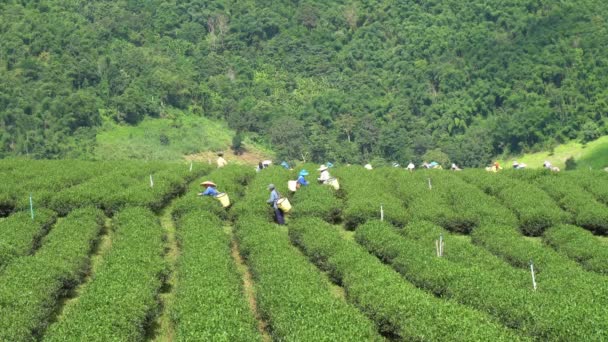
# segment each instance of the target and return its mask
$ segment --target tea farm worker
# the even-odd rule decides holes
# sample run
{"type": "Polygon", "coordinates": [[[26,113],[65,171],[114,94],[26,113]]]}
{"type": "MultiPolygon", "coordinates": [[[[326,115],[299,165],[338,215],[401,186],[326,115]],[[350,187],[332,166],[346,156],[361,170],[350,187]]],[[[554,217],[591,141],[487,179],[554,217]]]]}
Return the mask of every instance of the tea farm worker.
{"type": "Polygon", "coordinates": [[[309,175],[308,171],[304,169],[302,169],[299,173],[299,178],[298,176],[297,182],[299,185],[304,186],[308,185],[308,182],[306,181],[305,176],[309,175]]]}
{"type": "Polygon", "coordinates": [[[217,196],[219,193],[216,188],[216,184],[210,181],[204,181],[206,182],[202,182],[200,185],[205,187],[205,191],[198,194],[200,196],[217,196]]]}
{"type": "Polygon", "coordinates": [[[220,168],[226,166],[228,164],[226,160],[223,157],[223,153],[221,152],[217,154],[218,156],[217,160],[217,164],[218,168],[220,168]]]}
{"type": "Polygon", "coordinates": [[[331,177],[329,173],[328,168],[326,165],[321,165],[317,171],[321,171],[320,176],[317,180],[322,183],[326,183],[331,177]]]}
{"type": "Polygon", "coordinates": [[[278,208],[277,201],[281,198],[280,195],[276,189],[274,184],[269,184],[267,189],[271,191],[270,196],[270,197],[267,201],[267,203],[272,204],[274,210],[276,223],[277,222],[280,226],[284,224],[284,214],[281,209],[278,208]]]}

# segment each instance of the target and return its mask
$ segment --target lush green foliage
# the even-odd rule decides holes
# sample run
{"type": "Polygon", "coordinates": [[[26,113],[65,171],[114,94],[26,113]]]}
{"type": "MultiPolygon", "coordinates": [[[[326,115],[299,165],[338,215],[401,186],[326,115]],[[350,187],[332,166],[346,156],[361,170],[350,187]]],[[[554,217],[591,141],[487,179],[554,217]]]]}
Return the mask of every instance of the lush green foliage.
{"type": "Polygon", "coordinates": [[[551,173],[545,175],[544,173],[527,173],[531,175],[539,175],[534,180],[536,184],[552,197],[561,207],[569,212],[573,215],[575,224],[595,232],[597,234],[608,235],[608,207],[596,201],[587,191],[575,184],[567,178],[559,174],[551,173]]]}
{"type": "Polygon", "coordinates": [[[406,282],[396,273],[355,243],[343,239],[337,230],[320,220],[314,218],[299,220],[288,230],[292,239],[316,264],[330,272],[331,276],[345,288],[349,300],[359,307],[365,314],[376,322],[382,332],[397,336],[403,340],[449,340],[453,341],[488,340],[506,340],[511,341],[519,339],[480,313],[455,303],[442,301],[406,282]]]}
{"type": "Polygon", "coordinates": [[[497,174],[480,170],[458,173],[467,181],[477,186],[489,195],[498,197],[504,205],[514,211],[518,215],[520,229],[524,234],[534,236],[540,236],[545,229],[553,225],[560,223],[568,223],[571,219],[570,215],[559,208],[553,199],[538,187],[532,184],[508,177],[503,174],[497,174]]]}
{"type": "Polygon", "coordinates": [[[335,197],[335,190],[331,187],[326,185],[322,186],[318,186],[315,184],[310,184],[307,186],[302,186],[293,196],[293,202],[295,206],[291,215],[295,218],[318,217],[329,222],[337,222],[341,221],[342,203],[340,199],[335,197]]]}
{"type": "MultiPolygon", "coordinates": [[[[267,321],[272,335],[275,339],[288,341],[303,340],[328,341],[342,340],[346,341],[357,340],[381,340],[375,329],[374,325],[352,306],[348,305],[330,293],[329,282],[291,245],[287,234],[269,221],[264,202],[269,191],[261,191],[271,180],[282,176],[288,178],[287,171],[275,167],[260,172],[250,185],[247,195],[238,207],[234,208],[237,212],[236,234],[241,251],[249,266],[255,281],[257,302],[262,315],[267,321]],[[257,209],[249,209],[248,205],[257,209]]],[[[281,183],[286,184],[286,178],[284,182],[275,182],[278,188],[281,183]]]]}
{"type": "Polygon", "coordinates": [[[176,340],[181,341],[215,341],[219,340],[232,341],[261,341],[260,336],[256,329],[252,313],[244,296],[240,276],[237,271],[230,250],[231,238],[222,229],[222,222],[211,213],[196,210],[185,215],[180,221],[178,228],[178,239],[181,250],[177,271],[177,281],[175,305],[171,315],[176,327],[176,340]]]}
{"type": "Polygon", "coordinates": [[[344,211],[344,219],[346,228],[352,230],[369,219],[381,217],[381,209],[385,219],[397,225],[403,226],[409,220],[409,215],[407,211],[403,206],[403,200],[397,196],[393,195],[390,190],[395,184],[389,179],[385,177],[381,173],[373,172],[353,166],[335,172],[342,183],[341,190],[346,193],[347,199],[344,211]]]}
{"type": "Polygon", "coordinates": [[[0,269],[12,259],[16,257],[30,254],[36,250],[39,246],[42,238],[47,232],[55,221],[56,217],[56,213],[43,209],[36,212],[33,221],[30,212],[21,212],[15,213],[5,220],[0,222],[0,235],[2,238],[0,241],[0,269]]]}
{"type": "MultiPolygon", "coordinates": [[[[369,250],[380,256],[412,282],[442,297],[452,298],[464,304],[470,305],[497,317],[506,325],[517,329],[535,338],[548,339],[557,339],[566,338],[576,340],[587,338],[591,335],[600,340],[605,334],[606,322],[600,318],[606,314],[607,309],[601,303],[607,298],[605,289],[598,289],[592,275],[587,275],[580,271],[572,270],[569,276],[552,267],[551,272],[547,266],[536,280],[541,283],[538,291],[531,290],[531,280],[525,278],[525,272],[513,270],[505,264],[494,261],[488,262],[482,257],[471,264],[471,259],[465,262],[435,257],[433,253],[432,240],[436,236],[428,236],[421,239],[403,239],[388,224],[372,221],[359,228],[356,232],[356,239],[369,250]]],[[[512,248],[499,236],[493,245],[504,245],[503,250],[512,248]]],[[[546,248],[537,247],[535,252],[547,254],[550,250],[546,248]]],[[[539,258],[537,263],[545,263],[547,259],[539,258]]],[[[417,229],[417,232],[430,231],[426,229],[417,229]]],[[[420,224],[412,222],[408,227],[420,224]]],[[[596,278],[599,283],[604,279],[596,278]]],[[[482,228],[475,228],[474,233],[482,228]]],[[[491,257],[486,253],[485,258],[491,257]]]]}
{"type": "Polygon", "coordinates": [[[206,211],[211,212],[222,218],[228,218],[228,213],[220,204],[217,199],[207,196],[199,196],[197,194],[205,190],[199,183],[207,180],[212,181],[217,184],[217,190],[228,194],[231,204],[238,203],[239,199],[243,196],[245,187],[253,176],[255,172],[252,167],[230,164],[225,167],[215,170],[204,176],[204,178],[191,185],[189,191],[174,203],[172,214],[175,219],[179,219],[183,215],[191,211],[206,211]]]}
{"type": "Polygon", "coordinates": [[[606,132],[608,76],[603,48],[608,37],[605,21],[608,7],[603,0],[564,1],[549,3],[527,0],[489,3],[485,1],[384,2],[375,0],[284,2],[270,4],[262,0],[171,1],[45,1],[6,1],[0,4],[0,127],[1,155],[27,155],[45,157],[92,155],[96,129],[109,120],[133,125],[147,117],[164,117],[177,110],[227,121],[232,128],[271,143],[280,155],[295,158],[305,153],[315,160],[363,161],[373,155],[403,162],[439,150],[463,165],[477,165],[487,162],[493,154],[544,147],[574,138],[591,139],[606,132]]]}
{"type": "Polygon", "coordinates": [[[150,319],[156,314],[158,307],[156,297],[160,289],[162,276],[167,269],[162,256],[163,251],[162,232],[158,219],[147,209],[134,207],[125,209],[116,215],[111,250],[104,258],[103,263],[76,303],[65,311],[60,321],[50,327],[44,340],[53,341],[78,340],[82,341],[141,340],[144,336],[144,328],[150,319]]]}
{"type": "Polygon", "coordinates": [[[570,225],[558,225],[549,229],[544,233],[543,238],[545,242],[553,247],[558,251],[577,261],[585,268],[592,271],[604,274],[608,274],[608,249],[595,237],[591,233],[584,230],[582,228],[570,225]]]}
{"type": "Polygon", "coordinates": [[[31,341],[38,340],[49,322],[53,313],[58,304],[57,299],[79,283],[82,279],[87,270],[89,262],[89,254],[101,230],[103,215],[100,211],[92,208],[84,208],[75,211],[57,223],[43,241],[42,247],[32,256],[25,256],[14,259],[6,268],[0,276],[0,335],[0,341],[31,341]]]}

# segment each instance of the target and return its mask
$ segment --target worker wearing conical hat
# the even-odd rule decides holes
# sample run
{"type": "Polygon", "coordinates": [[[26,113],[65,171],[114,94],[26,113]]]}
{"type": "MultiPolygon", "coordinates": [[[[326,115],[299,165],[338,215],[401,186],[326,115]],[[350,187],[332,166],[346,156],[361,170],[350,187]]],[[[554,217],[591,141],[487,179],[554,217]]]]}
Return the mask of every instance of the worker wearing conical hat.
{"type": "Polygon", "coordinates": [[[321,172],[319,178],[317,178],[318,181],[322,183],[326,183],[331,177],[329,173],[328,168],[326,165],[320,165],[319,169],[316,170],[321,172]]]}
{"type": "Polygon", "coordinates": [[[216,184],[210,181],[204,181],[206,182],[202,182],[200,185],[205,187],[205,191],[197,194],[200,196],[212,196],[214,197],[218,195],[219,193],[216,188],[216,184]]]}

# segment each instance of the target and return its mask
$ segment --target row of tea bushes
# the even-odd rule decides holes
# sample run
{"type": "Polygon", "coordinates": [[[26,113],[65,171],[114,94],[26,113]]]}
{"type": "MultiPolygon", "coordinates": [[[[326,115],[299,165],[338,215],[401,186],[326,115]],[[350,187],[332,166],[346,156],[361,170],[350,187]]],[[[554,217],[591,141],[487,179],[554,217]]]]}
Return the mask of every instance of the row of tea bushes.
{"type": "Polygon", "coordinates": [[[194,210],[180,218],[177,228],[177,234],[181,252],[178,260],[174,307],[171,316],[175,326],[176,337],[177,341],[215,341],[219,340],[232,341],[238,340],[247,341],[260,341],[261,337],[256,328],[256,322],[245,298],[240,275],[231,256],[231,237],[222,230],[222,221],[213,214],[200,210],[194,210]]]}
{"type": "MultiPolygon", "coordinates": [[[[393,227],[383,222],[371,222],[357,229],[355,236],[357,241],[369,250],[391,264],[398,272],[418,286],[439,296],[451,299],[478,309],[498,318],[504,324],[534,338],[554,340],[566,338],[572,340],[579,340],[591,336],[595,339],[606,338],[606,322],[602,320],[606,313],[606,308],[599,303],[605,302],[606,296],[600,291],[578,294],[581,289],[590,290],[584,282],[589,279],[564,280],[564,285],[558,285],[545,274],[540,274],[538,280],[540,285],[539,290],[533,292],[531,284],[526,286],[521,278],[509,277],[512,272],[506,264],[499,270],[478,266],[477,263],[465,262],[432,256],[433,247],[414,239],[405,239],[395,232],[393,227]],[[568,286],[579,284],[571,289],[567,290],[568,286]],[[590,319],[584,318],[591,315],[590,319]]],[[[473,234],[482,229],[483,226],[474,230],[473,234]]]]}
{"type": "Polygon", "coordinates": [[[401,226],[405,225],[411,217],[405,208],[403,199],[390,192],[390,189],[397,185],[377,170],[364,170],[354,167],[346,167],[335,172],[340,180],[342,190],[346,195],[346,199],[343,214],[345,227],[350,230],[354,230],[358,226],[364,223],[369,219],[377,218],[381,218],[381,209],[384,219],[396,225],[401,226]]]}
{"type": "Polygon", "coordinates": [[[91,250],[101,231],[103,220],[103,215],[99,210],[91,208],[84,208],[75,211],[65,218],[58,222],[44,239],[41,247],[35,255],[19,257],[13,260],[0,275],[0,340],[17,342],[39,340],[52,317],[54,311],[58,305],[58,298],[80,283],[87,271],[89,265],[91,250]]]}
{"type": "Polygon", "coordinates": [[[0,269],[16,257],[32,254],[39,246],[42,238],[46,235],[48,231],[55,222],[57,217],[56,213],[46,209],[42,209],[35,212],[34,220],[32,220],[30,211],[25,211],[14,213],[4,220],[0,222],[0,269]]]}
{"type": "Polygon", "coordinates": [[[536,186],[517,179],[511,178],[506,175],[487,172],[482,170],[469,170],[471,171],[457,173],[468,182],[477,186],[491,196],[498,197],[504,205],[514,211],[518,217],[520,230],[526,235],[533,236],[540,236],[543,232],[547,228],[560,223],[569,223],[572,219],[570,214],[563,211],[550,196],[536,186]]]}
{"type": "Polygon", "coordinates": [[[137,341],[143,339],[148,326],[159,310],[157,297],[167,269],[163,256],[163,231],[154,213],[145,208],[132,207],[119,212],[114,219],[112,243],[111,248],[76,302],[65,308],[60,320],[49,328],[43,340],[52,341],[137,341]]]}
{"type": "Polygon", "coordinates": [[[262,317],[268,324],[268,329],[273,339],[284,341],[380,341],[381,337],[377,333],[374,324],[355,308],[349,305],[331,293],[329,281],[291,244],[288,235],[280,226],[270,223],[270,207],[265,203],[268,198],[267,184],[275,183],[280,192],[285,191],[287,182],[292,176],[289,171],[278,168],[270,168],[260,171],[249,186],[247,194],[233,209],[238,218],[235,232],[241,252],[248,265],[253,277],[258,308],[262,317]]]}
{"type": "Polygon", "coordinates": [[[380,330],[385,334],[397,337],[401,340],[432,341],[444,340],[457,341],[485,340],[500,341],[514,341],[521,338],[493,321],[488,316],[459,304],[439,299],[404,281],[400,275],[382,263],[354,242],[343,239],[338,231],[318,218],[304,218],[290,225],[289,233],[295,244],[300,246],[308,257],[321,268],[328,271],[335,281],[343,285],[349,300],[378,325],[380,330]]]}
{"type": "Polygon", "coordinates": [[[608,276],[608,246],[600,241],[588,231],[576,226],[570,225],[558,225],[548,229],[543,236],[543,240],[558,251],[581,264],[585,269],[603,274],[608,276]]]}

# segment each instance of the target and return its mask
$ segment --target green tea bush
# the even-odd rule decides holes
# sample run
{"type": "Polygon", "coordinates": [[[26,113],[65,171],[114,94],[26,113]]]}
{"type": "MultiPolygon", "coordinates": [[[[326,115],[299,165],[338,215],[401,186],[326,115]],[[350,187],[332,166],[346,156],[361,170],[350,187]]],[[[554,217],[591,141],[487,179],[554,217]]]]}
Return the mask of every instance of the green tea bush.
{"type": "Polygon", "coordinates": [[[310,185],[301,187],[293,196],[293,203],[294,208],[292,214],[293,218],[312,217],[319,217],[328,222],[336,223],[340,221],[341,219],[342,206],[343,204],[341,200],[335,197],[334,190],[327,186],[322,186],[314,184],[308,184],[310,185]]]}
{"type": "Polygon", "coordinates": [[[34,256],[24,256],[16,258],[8,265],[0,276],[0,341],[31,341],[38,340],[51,319],[54,311],[59,304],[58,299],[79,283],[87,272],[90,259],[89,255],[101,231],[103,216],[100,211],[92,208],[83,208],[74,211],[64,219],[58,222],[44,239],[41,247],[34,256]]]}
{"type": "Polygon", "coordinates": [[[479,312],[450,301],[443,301],[427,293],[404,281],[401,276],[375,258],[355,243],[343,239],[337,230],[318,218],[300,219],[290,226],[289,233],[294,243],[300,246],[308,257],[323,269],[329,271],[330,275],[345,288],[349,300],[378,325],[383,333],[393,336],[398,336],[400,340],[435,341],[441,340],[460,341],[483,340],[500,340],[511,341],[518,340],[518,336],[492,321],[489,317],[479,312]]]}
{"type": "Polygon", "coordinates": [[[181,251],[178,263],[174,305],[170,314],[175,325],[176,341],[206,341],[225,340],[260,341],[261,337],[256,329],[256,322],[245,298],[240,276],[231,257],[230,236],[223,231],[221,221],[211,213],[203,211],[193,211],[184,215],[177,226],[178,238],[181,251]]]}
{"type": "Polygon", "coordinates": [[[30,211],[17,212],[13,214],[6,219],[0,222],[0,236],[2,237],[0,241],[0,268],[5,265],[12,259],[16,257],[23,256],[33,253],[38,247],[42,238],[56,221],[56,213],[46,209],[40,209],[35,212],[34,220],[32,220],[30,211]]]}
{"type": "Polygon", "coordinates": [[[251,167],[232,164],[230,164],[225,167],[213,171],[205,175],[190,186],[187,192],[180,198],[174,202],[172,214],[175,220],[187,213],[194,210],[199,211],[208,211],[223,219],[229,218],[229,212],[222,207],[218,200],[208,196],[197,196],[198,193],[204,191],[204,188],[200,186],[201,182],[207,180],[212,181],[218,185],[218,191],[227,193],[230,199],[232,205],[239,202],[243,195],[247,185],[256,173],[251,167]]]}
{"type": "MultiPolygon", "coordinates": [[[[600,340],[607,337],[607,323],[603,318],[607,310],[597,298],[607,298],[605,289],[593,291],[592,284],[601,283],[600,276],[578,277],[579,273],[572,279],[564,279],[565,274],[560,274],[554,278],[548,275],[547,269],[538,275],[539,290],[533,292],[530,285],[523,288],[518,280],[508,277],[509,272],[497,272],[472,265],[463,264],[444,258],[433,257],[429,252],[429,244],[421,244],[415,240],[405,239],[399,236],[391,226],[381,222],[369,222],[358,229],[355,234],[355,239],[369,250],[391,264],[398,272],[418,286],[439,296],[453,299],[461,303],[471,306],[495,316],[504,324],[537,339],[552,340],[560,339],[577,340],[589,338],[600,340]],[[597,278],[595,283],[588,282],[593,277],[597,278]]],[[[473,236],[486,227],[482,226],[472,231],[473,236]]]]}
{"type": "Polygon", "coordinates": [[[336,171],[344,192],[347,198],[343,214],[346,229],[354,230],[359,225],[364,223],[369,219],[375,219],[380,218],[382,206],[384,214],[384,219],[398,226],[404,226],[408,221],[410,216],[404,205],[404,200],[390,192],[391,186],[395,185],[383,174],[382,169],[367,170],[353,167],[348,167],[336,171]]]}
{"type": "Polygon", "coordinates": [[[543,236],[543,240],[558,251],[581,264],[585,269],[603,274],[608,276],[608,248],[589,232],[582,229],[582,228],[570,225],[557,225],[547,230],[543,236]]]}
{"type": "Polygon", "coordinates": [[[566,178],[555,175],[550,174],[536,179],[536,183],[551,196],[563,208],[573,215],[575,224],[601,235],[608,235],[608,207],[596,201],[594,197],[566,178]]]}
{"type": "Polygon", "coordinates": [[[520,230],[526,235],[533,236],[540,236],[546,228],[559,223],[566,223],[571,221],[571,216],[559,208],[552,198],[539,188],[531,184],[499,174],[486,172],[482,170],[471,170],[473,171],[459,173],[465,180],[477,186],[489,195],[498,197],[504,205],[514,211],[518,217],[520,230]]]}
{"type": "Polygon", "coordinates": [[[595,171],[579,170],[581,171],[576,171],[564,173],[563,177],[568,179],[571,182],[578,185],[591,194],[596,200],[605,205],[608,205],[608,176],[606,172],[597,170],[595,171]]]}
{"type": "Polygon", "coordinates": [[[112,247],[99,266],[91,281],[80,295],[78,301],[65,311],[60,321],[52,325],[45,336],[46,341],[106,341],[110,340],[125,341],[143,340],[146,328],[159,310],[157,298],[167,268],[162,255],[164,247],[162,239],[163,231],[155,215],[148,208],[126,208],[114,217],[114,233],[112,239],[112,247]]]}
{"type": "Polygon", "coordinates": [[[268,322],[272,337],[277,340],[328,341],[342,340],[347,341],[381,341],[380,336],[376,333],[374,325],[355,308],[345,303],[331,294],[329,283],[307,259],[292,246],[286,233],[267,221],[265,217],[248,214],[240,215],[236,227],[236,234],[240,247],[252,273],[255,283],[257,303],[263,318],[268,322]]]}

